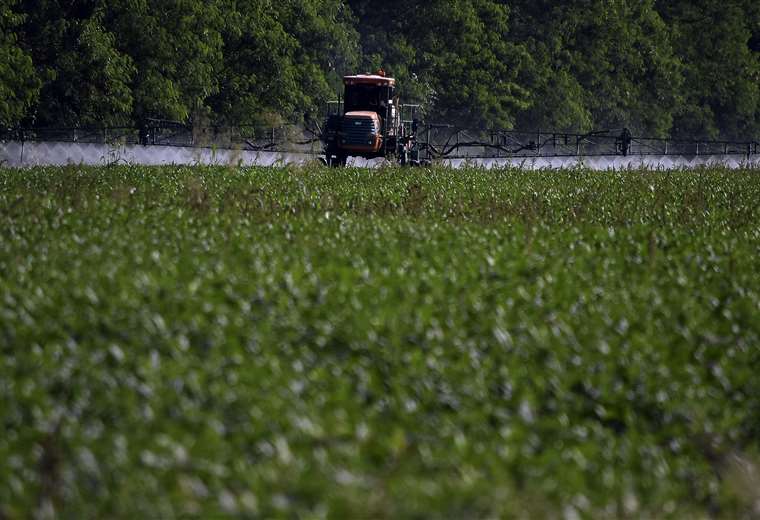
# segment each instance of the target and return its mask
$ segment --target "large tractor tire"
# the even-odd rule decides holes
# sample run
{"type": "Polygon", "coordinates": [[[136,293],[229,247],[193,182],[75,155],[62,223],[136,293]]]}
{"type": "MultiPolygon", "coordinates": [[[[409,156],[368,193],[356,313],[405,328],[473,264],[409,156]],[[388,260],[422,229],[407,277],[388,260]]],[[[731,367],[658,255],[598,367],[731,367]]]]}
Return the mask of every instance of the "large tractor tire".
{"type": "Polygon", "coordinates": [[[345,167],[347,162],[347,155],[343,154],[338,154],[335,158],[335,160],[333,166],[336,167],[345,167]]]}
{"type": "Polygon", "coordinates": [[[333,167],[345,167],[347,160],[347,156],[346,154],[336,150],[327,150],[325,153],[325,157],[324,161],[326,165],[333,167]]]}

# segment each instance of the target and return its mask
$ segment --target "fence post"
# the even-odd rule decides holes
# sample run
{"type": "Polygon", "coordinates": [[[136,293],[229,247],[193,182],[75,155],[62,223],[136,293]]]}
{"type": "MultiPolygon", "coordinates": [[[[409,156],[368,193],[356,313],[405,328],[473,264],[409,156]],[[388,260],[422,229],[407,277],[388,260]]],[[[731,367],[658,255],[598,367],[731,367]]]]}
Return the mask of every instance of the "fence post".
{"type": "Polygon", "coordinates": [[[21,147],[20,162],[19,166],[22,167],[23,167],[24,150],[24,146],[23,133],[22,134],[21,147]]]}
{"type": "Polygon", "coordinates": [[[431,147],[430,142],[431,128],[430,124],[426,124],[427,128],[426,130],[427,136],[426,148],[427,154],[427,159],[431,161],[431,147]]]}

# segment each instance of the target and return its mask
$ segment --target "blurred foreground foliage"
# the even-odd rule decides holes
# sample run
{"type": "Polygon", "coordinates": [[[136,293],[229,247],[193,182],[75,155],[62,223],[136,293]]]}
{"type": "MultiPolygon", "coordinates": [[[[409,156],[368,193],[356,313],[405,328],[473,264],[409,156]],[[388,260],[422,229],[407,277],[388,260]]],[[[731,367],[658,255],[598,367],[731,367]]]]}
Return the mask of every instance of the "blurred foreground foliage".
{"type": "Polygon", "coordinates": [[[128,167],[0,170],[0,516],[127,517],[238,514],[266,517],[557,517],[750,517],[757,513],[760,424],[760,319],[760,176],[752,170],[636,171],[609,172],[512,170],[257,168],[128,167]]]}

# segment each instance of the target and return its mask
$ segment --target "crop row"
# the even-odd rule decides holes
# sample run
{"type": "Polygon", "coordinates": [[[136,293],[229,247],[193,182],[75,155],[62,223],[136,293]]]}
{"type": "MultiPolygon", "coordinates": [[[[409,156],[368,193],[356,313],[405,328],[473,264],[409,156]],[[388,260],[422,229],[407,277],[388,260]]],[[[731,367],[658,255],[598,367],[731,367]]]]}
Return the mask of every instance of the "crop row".
{"type": "Polygon", "coordinates": [[[760,179],[756,171],[558,171],[251,169],[113,167],[0,171],[0,422],[0,516],[23,517],[31,511],[69,516],[199,515],[322,516],[618,516],[750,515],[757,504],[760,421],[760,381],[754,374],[760,360],[760,179]]]}

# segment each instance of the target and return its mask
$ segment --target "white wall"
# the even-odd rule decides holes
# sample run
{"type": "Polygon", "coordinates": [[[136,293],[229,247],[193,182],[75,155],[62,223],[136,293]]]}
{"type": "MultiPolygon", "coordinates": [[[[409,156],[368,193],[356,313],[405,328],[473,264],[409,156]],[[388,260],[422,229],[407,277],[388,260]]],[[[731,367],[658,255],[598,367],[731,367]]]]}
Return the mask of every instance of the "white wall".
{"type": "MultiPolygon", "coordinates": [[[[95,165],[118,164],[163,165],[177,164],[230,165],[236,166],[301,164],[318,159],[315,155],[295,153],[261,152],[237,150],[186,147],[92,144],[86,143],[22,142],[0,142],[0,165],[14,167],[28,167],[40,165],[59,165],[78,164],[95,165]]],[[[597,170],[633,168],[643,166],[653,168],[693,167],[714,164],[722,164],[735,169],[749,164],[760,168],[760,156],[753,156],[749,162],[745,156],[702,155],[689,157],[681,156],[627,156],[516,158],[481,159],[458,159],[444,160],[443,164],[458,167],[469,165],[490,168],[511,165],[529,169],[550,168],[572,168],[580,165],[597,170]]],[[[382,164],[381,160],[350,159],[348,164],[356,166],[374,166],[382,164]]]]}

